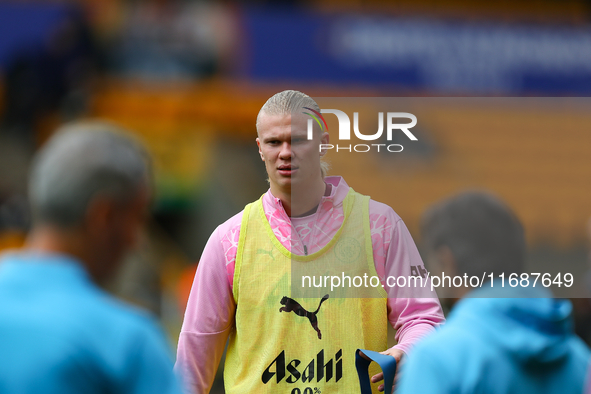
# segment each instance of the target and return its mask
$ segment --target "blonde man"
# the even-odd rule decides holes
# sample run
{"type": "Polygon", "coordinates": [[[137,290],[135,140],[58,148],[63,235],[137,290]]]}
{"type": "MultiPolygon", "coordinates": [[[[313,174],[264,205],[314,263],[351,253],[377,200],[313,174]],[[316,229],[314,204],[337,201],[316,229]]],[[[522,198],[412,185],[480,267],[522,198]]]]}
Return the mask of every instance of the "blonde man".
{"type": "MultiPolygon", "coordinates": [[[[290,90],[273,95],[264,105],[257,118],[258,149],[267,171],[270,188],[261,198],[218,227],[211,236],[202,255],[191,293],[179,342],[176,370],[184,379],[187,393],[208,393],[227,340],[229,344],[225,367],[226,393],[307,393],[314,389],[324,393],[354,393],[360,391],[354,363],[356,348],[383,351],[399,361],[415,342],[445,320],[435,294],[425,299],[385,297],[371,299],[341,298],[330,292],[316,298],[292,298],[291,269],[294,264],[313,264],[317,267],[330,267],[338,256],[347,263],[357,263],[367,274],[384,278],[389,275],[410,275],[412,270],[424,266],[415,245],[403,222],[391,208],[354,192],[341,177],[325,177],[326,168],[321,159],[326,153],[318,148],[329,141],[329,134],[316,127],[311,140],[307,138],[307,116],[301,112],[320,111],[316,102],[301,92],[290,90]],[[397,329],[397,345],[387,350],[386,334],[388,321],[397,329]]],[[[373,382],[381,381],[381,375],[375,374],[373,382]]]]}

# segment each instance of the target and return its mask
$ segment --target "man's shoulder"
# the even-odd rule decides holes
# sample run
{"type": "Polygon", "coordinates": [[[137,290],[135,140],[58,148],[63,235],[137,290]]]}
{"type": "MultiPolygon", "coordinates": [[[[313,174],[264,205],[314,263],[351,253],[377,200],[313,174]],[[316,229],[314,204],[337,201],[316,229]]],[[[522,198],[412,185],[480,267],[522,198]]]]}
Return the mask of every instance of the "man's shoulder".
{"type": "MultiPolygon", "coordinates": [[[[220,224],[216,228],[212,234],[212,238],[215,235],[217,235],[221,241],[225,238],[232,238],[239,230],[242,223],[243,215],[246,207],[231,217],[220,224]]],[[[246,205],[248,206],[255,203],[259,200],[256,200],[246,205]]]]}
{"type": "Polygon", "coordinates": [[[153,337],[153,333],[158,331],[156,320],[148,312],[127,304],[92,284],[80,286],[73,286],[56,289],[29,290],[27,294],[28,298],[10,303],[5,303],[4,308],[0,308],[0,315],[10,318],[11,324],[6,326],[6,330],[14,330],[20,326],[26,327],[19,340],[26,341],[30,347],[45,341],[51,341],[55,346],[46,348],[47,353],[59,348],[58,343],[68,344],[74,349],[91,351],[87,354],[101,353],[127,348],[131,344],[153,337]],[[30,336],[24,333],[25,330],[30,336]]]}
{"type": "Polygon", "coordinates": [[[478,346],[478,339],[471,335],[469,329],[457,325],[452,322],[439,327],[436,331],[430,334],[424,338],[415,346],[410,355],[411,358],[416,358],[417,362],[423,362],[426,360],[439,365],[441,369],[446,365],[450,368],[454,368],[453,364],[458,360],[462,360],[466,359],[462,355],[478,346]]]}
{"type": "Polygon", "coordinates": [[[490,322],[490,317],[479,317],[475,319],[475,315],[472,312],[468,314],[463,313],[458,309],[463,308],[465,311],[465,305],[456,304],[448,317],[446,323],[436,329],[433,333],[429,335],[417,345],[417,350],[425,355],[429,357],[444,358],[454,355],[456,359],[464,359],[468,358],[472,359],[474,354],[480,355],[480,358],[492,357],[499,349],[494,346],[490,346],[490,336],[486,327],[490,322]]]}
{"type": "Polygon", "coordinates": [[[139,328],[152,327],[157,324],[156,319],[150,312],[144,309],[128,303],[117,298],[109,294],[104,293],[98,296],[97,303],[101,305],[101,306],[105,319],[118,321],[122,323],[122,327],[127,327],[132,330],[139,328]]]}
{"type": "Polygon", "coordinates": [[[121,300],[99,288],[95,288],[87,292],[86,296],[80,297],[74,310],[78,310],[76,319],[82,327],[78,327],[81,333],[85,332],[99,341],[107,341],[113,343],[120,341],[136,340],[143,337],[150,336],[155,332],[160,332],[156,317],[146,310],[121,300]]]}
{"type": "Polygon", "coordinates": [[[471,383],[476,375],[472,373],[465,374],[467,370],[480,371],[487,367],[490,360],[495,360],[495,357],[489,357],[483,348],[481,339],[471,332],[471,327],[464,327],[451,321],[447,323],[422,339],[415,345],[409,353],[407,362],[404,367],[406,376],[401,385],[400,392],[405,393],[417,392],[419,388],[437,393],[462,391],[462,387],[472,387],[471,383]]]}
{"type": "Polygon", "coordinates": [[[384,203],[375,200],[370,198],[369,203],[369,210],[371,215],[373,213],[387,215],[391,217],[396,220],[401,220],[400,216],[398,215],[392,207],[384,203]]]}
{"type": "Polygon", "coordinates": [[[221,241],[225,238],[233,238],[231,234],[238,232],[241,225],[244,212],[244,209],[217,226],[212,235],[216,235],[221,241]]]}
{"type": "Polygon", "coordinates": [[[375,230],[382,228],[391,228],[395,226],[398,222],[402,220],[399,215],[395,212],[393,208],[388,205],[387,204],[370,199],[369,202],[369,207],[370,227],[375,230]]]}
{"type": "Polygon", "coordinates": [[[223,232],[228,229],[232,228],[241,224],[243,215],[244,213],[244,209],[234,215],[223,222],[218,226],[216,230],[223,232]]]}
{"type": "MultiPolygon", "coordinates": [[[[394,223],[401,220],[400,216],[396,213],[392,207],[384,203],[375,200],[370,197],[369,204],[369,212],[370,216],[382,217],[394,223]]],[[[343,177],[339,176],[325,177],[326,182],[332,185],[334,189],[333,193],[337,202],[343,201],[349,191],[351,191],[351,187],[347,184],[343,177]]],[[[353,188],[356,194],[363,196],[368,196],[363,193],[353,188]]]]}
{"type": "MultiPolygon", "coordinates": [[[[113,376],[119,376],[130,373],[130,369],[135,370],[138,363],[142,364],[142,368],[155,368],[162,362],[169,362],[172,369],[172,355],[168,348],[166,338],[155,315],[146,310],[123,301],[97,288],[95,293],[79,304],[77,319],[66,329],[57,334],[76,346],[76,353],[82,362],[100,366],[103,373],[113,376]]],[[[151,379],[145,375],[141,379],[146,381],[151,379]]],[[[157,374],[162,372],[151,370],[157,374]]]]}

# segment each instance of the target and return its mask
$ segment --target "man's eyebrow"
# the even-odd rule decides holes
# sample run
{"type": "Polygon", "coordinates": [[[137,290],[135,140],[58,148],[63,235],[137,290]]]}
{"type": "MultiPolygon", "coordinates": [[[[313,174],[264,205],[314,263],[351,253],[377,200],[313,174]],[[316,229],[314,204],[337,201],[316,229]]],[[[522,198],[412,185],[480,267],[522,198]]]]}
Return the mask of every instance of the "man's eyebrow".
{"type": "Polygon", "coordinates": [[[280,138],[276,135],[269,135],[265,137],[264,136],[262,140],[265,142],[272,140],[276,140],[280,138]]]}
{"type": "Polygon", "coordinates": [[[291,138],[294,139],[307,139],[307,133],[292,133],[291,138]]]}

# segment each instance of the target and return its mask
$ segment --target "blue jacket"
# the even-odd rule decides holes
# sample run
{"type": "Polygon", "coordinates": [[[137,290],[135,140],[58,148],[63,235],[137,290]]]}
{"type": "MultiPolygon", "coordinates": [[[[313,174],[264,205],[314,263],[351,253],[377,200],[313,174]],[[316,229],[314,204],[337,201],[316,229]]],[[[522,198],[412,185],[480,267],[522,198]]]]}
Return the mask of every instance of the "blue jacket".
{"type": "Polygon", "coordinates": [[[77,262],[63,256],[51,255],[9,255],[0,261],[0,394],[71,394],[76,393],[93,394],[97,393],[124,394],[146,393],[171,394],[179,392],[179,387],[172,372],[172,361],[168,347],[154,320],[146,314],[122,303],[107,294],[92,283],[85,271],[77,262]]]}
{"type": "Polygon", "coordinates": [[[456,305],[445,326],[419,343],[411,353],[401,371],[400,394],[438,393],[575,393],[582,394],[590,356],[589,348],[573,333],[571,313],[572,306],[569,301],[552,299],[547,291],[536,288],[503,288],[496,287],[476,290],[456,305]]]}

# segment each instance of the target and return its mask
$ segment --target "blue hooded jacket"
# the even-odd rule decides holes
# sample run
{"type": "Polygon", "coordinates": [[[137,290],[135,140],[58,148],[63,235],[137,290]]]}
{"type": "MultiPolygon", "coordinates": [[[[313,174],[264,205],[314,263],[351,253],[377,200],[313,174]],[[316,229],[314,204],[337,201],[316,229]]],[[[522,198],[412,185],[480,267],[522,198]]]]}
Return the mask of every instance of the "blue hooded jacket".
{"type": "Polygon", "coordinates": [[[583,393],[590,355],[589,349],[573,332],[573,325],[571,316],[572,304],[567,300],[552,299],[546,290],[537,288],[501,288],[497,287],[477,289],[456,305],[445,326],[419,343],[409,356],[401,371],[401,380],[398,393],[408,394],[433,393],[583,393]]]}
{"type": "Polygon", "coordinates": [[[54,254],[20,253],[0,258],[0,394],[176,394],[181,392],[172,370],[172,362],[166,340],[153,318],[144,312],[125,305],[107,294],[95,285],[81,264],[67,256],[54,254]]]}

